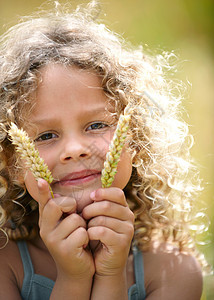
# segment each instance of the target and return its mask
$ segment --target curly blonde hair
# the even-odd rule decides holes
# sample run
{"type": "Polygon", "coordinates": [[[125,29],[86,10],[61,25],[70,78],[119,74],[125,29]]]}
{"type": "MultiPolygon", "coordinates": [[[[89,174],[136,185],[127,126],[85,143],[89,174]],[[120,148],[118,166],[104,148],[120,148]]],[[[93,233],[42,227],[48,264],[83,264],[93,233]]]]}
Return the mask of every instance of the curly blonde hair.
{"type": "Polygon", "coordinates": [[[0,182],[2,220],[1,224],[3,229],[7,231],[10,239],[33,238],[37,232],[34,226],[29,222],[28,217],[32,210],[32,199],[23,186],[17,180],[19,171],[14,147],[8,138],[7,131],[10,121],[21,125],[24,121],[23,112],[32,106],[35,92],[39,83],[40,68],[50,63],[58,63],[90,70],[102,78],[102,87],[109,100],[114,102],[118,117],[128,103],[132,108],[130,126],[127,136],[127,143],[133,159],[133,171],[130,181],[124,190],[131,208],[136,216],[134,241],[140,249],[146,250],[154,238],[160,241],[169,241],[178,246],[180,251],[196,252],[194,238],[197,227],[191,226],[196,196],[201,189],[200,179],[190,155],[192,139],[188,131],[188,126],[182,119],[180,113],[180,103],[183,98],[182,93],[183,85],[169,77],[168,71],[173,70],[171,63],[176,57],[174,53],[164,53],[156,55],[145,54],[142,48],[135,49],[125,43],[123,39],[108,29],[102,24],[94,20],[95,9],[76,9],[73,13],[65,12],[61,9],[56,12],[47,12],[34,17],[26,18],[10,29],[0,39],[0,99],[1,103],[0,122],[1,173],[0,182]],[[12,220],[16,227],[16,231],[6,226],[7,220],[12,220]]]}

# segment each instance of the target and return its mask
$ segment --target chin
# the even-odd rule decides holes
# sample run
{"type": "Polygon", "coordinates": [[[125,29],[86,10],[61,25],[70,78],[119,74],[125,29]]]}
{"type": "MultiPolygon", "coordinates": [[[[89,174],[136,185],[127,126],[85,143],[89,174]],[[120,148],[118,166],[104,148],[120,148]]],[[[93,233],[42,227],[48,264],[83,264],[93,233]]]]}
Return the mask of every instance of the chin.
{"type": "Polygon", "coordinates": [[[83,199],[78,200],[80,201],[77,200],[77,213],[80,214],[81,214],[84,208],[94,202],[88,197],[88,198],[87,200],[83,199]]]}

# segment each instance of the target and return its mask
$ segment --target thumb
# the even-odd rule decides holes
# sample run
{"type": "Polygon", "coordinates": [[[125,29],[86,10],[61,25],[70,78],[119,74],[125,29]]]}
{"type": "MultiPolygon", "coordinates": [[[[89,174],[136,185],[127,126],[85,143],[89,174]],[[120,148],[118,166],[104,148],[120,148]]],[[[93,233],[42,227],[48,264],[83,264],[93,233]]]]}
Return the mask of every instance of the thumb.
{"type": "Polygon", "coordinates": [[[52,198],[51,195],[50,189],[49,185],[47,181],[41,178],[39,178],[37,182],[37,184],[39,192],[39,204],[40,210],[43,210],[44,207],[50,198],[52,198]]]}

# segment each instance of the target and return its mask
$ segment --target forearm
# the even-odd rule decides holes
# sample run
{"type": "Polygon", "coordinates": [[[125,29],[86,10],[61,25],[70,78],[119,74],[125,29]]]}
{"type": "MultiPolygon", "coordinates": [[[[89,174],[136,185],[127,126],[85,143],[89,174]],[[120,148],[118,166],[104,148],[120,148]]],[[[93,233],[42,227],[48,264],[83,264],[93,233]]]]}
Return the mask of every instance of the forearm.
{"type": "Polygon", "coordinates": [[[85,279],[72,279],[58,278],[54,286],[53,290],[51,294],[50,300],[60,300],[58,299],[68,300],[72,299],[73,300],[88,300],[90,299],[92,283],[93,278],[85,279]]]}
{"type": "Polygon", "coordinates": [[[95,275],[94,277],[93,290],[92,288],[91,300],[101,300],[99,299],[106,300],[127,300],[128,298],[128,294],[126,277],[126,273],[124,271],[122,274],[111,276],[101,276],[95,275]]]}

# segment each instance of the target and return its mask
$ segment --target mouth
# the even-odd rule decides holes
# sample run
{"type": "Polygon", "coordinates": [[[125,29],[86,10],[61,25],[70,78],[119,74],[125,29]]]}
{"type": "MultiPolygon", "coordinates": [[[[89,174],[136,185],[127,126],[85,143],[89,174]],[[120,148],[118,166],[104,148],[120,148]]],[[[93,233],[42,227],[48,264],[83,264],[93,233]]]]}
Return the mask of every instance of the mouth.
{"type": "Polygon", "coordinates": [[[73,185],[79,185],[90,182],[91,181],[96,179],[101,176],[101,172],[97,170],[84,170],[77,172],[73,172],[69,174],[57,181],[53,182],[54,185],[66,186],[73,185]]]}

